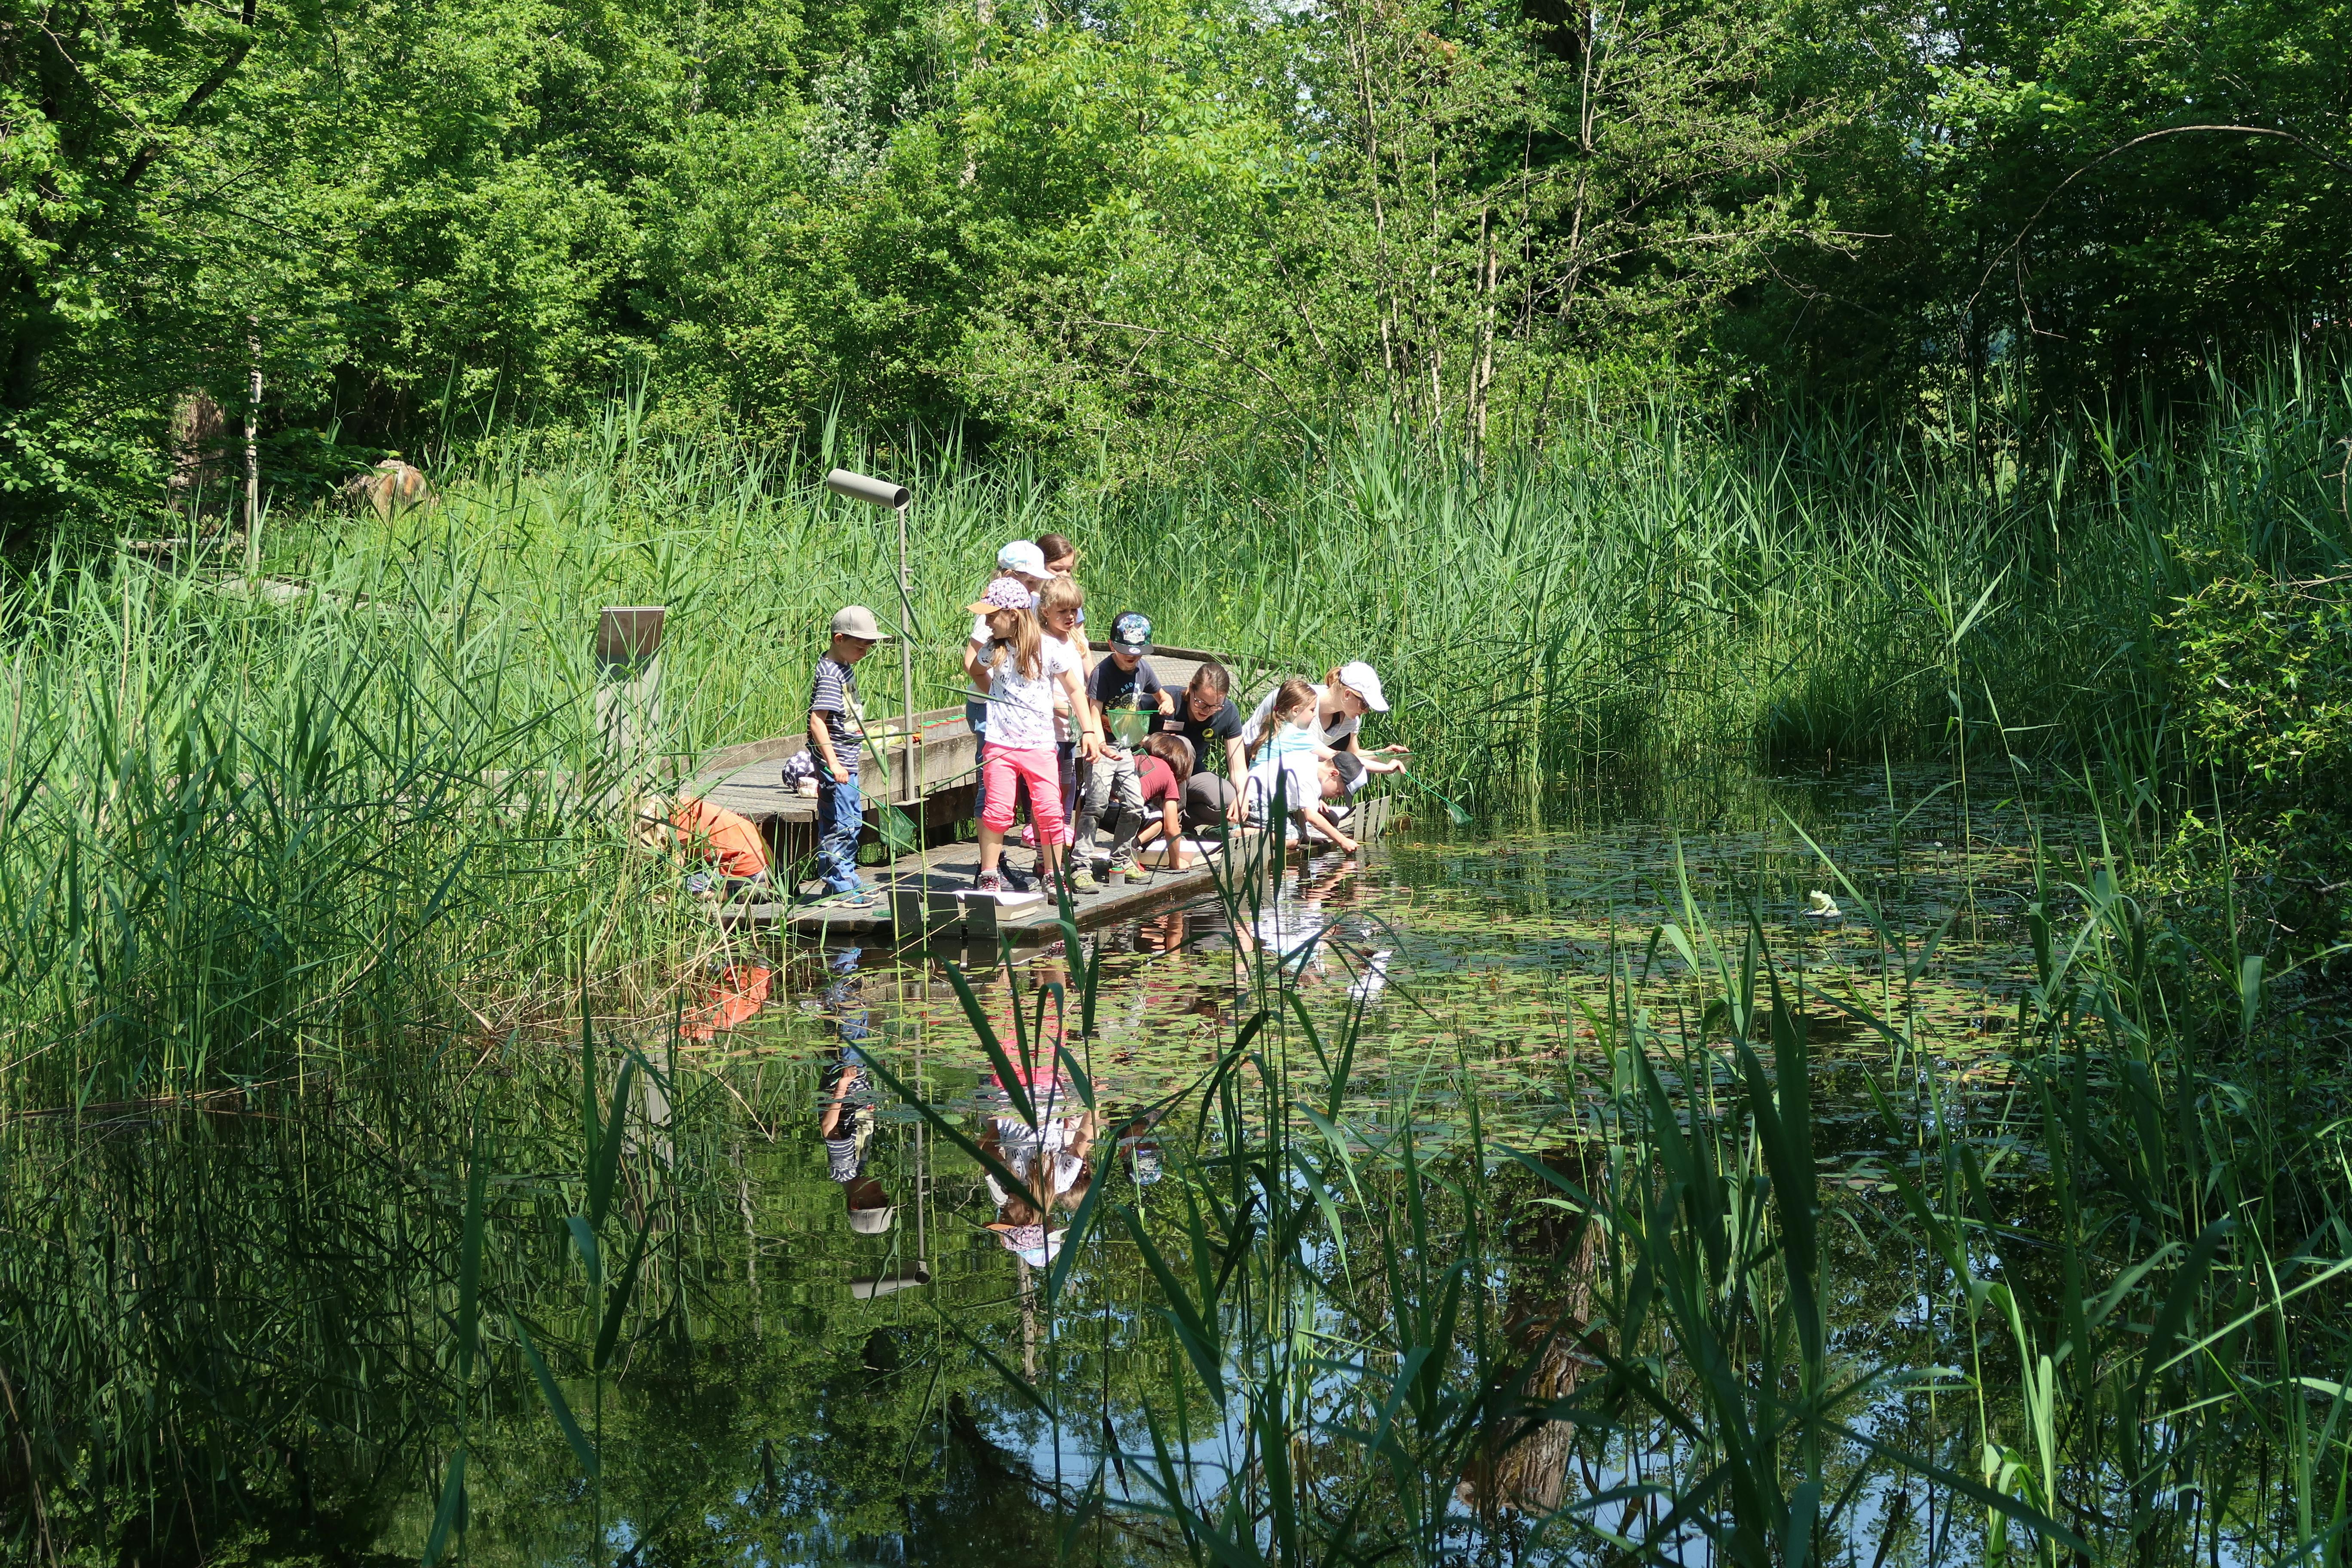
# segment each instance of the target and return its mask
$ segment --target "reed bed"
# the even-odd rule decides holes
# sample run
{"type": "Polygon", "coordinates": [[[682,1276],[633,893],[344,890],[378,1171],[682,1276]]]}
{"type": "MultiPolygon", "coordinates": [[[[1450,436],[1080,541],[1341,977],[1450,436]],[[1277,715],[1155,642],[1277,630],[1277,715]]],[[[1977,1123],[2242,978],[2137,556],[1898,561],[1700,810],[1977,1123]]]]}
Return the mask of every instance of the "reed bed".
{"type": "MultiPolygon", "coordinates": [[[[656,1004],[699,931],[620,847],[594,742],[589,631],[602,604],[669,605],[662,746],[675,758],[800,727],[809,668],[833,608],[860,599],[915,633],[919,707],[950,704],[967,602],[1004,540],[1056,529],[1078,538],[1097,621],[1130,605],[1151,613],[1162,641],[1218,648],[1253,675],[1374,660],[1396,700],[1378,733],[1415,747],[1417,773],[1492,812],[1538,806],[1547,790],[1721,770],[1925,757],[2076,767],[2100,758],[2179,778],[2158,618],[2221,562],[2294,574],[2351,558],[2335,445],[2352,421],[2347,386],[2292,363],[2253,389],[2220,388],[2201,429],[2101,423],[2031,453],[1996,426],[1872,438],[1826,419],[1767,435],[1723,434],[1664,407],[1479,470],[1365,422],[1310,460],[1121,484],[970,463],[952,442],[883,461],[842,441],[801,453],[651,435],[626,402],[587,434],[493,444],[449,479],[438,503],[386,522],[323,512],[274,521],[265,537],[279,598],[236,596],[203,563],[52,563],[21,579],[5,599],[7,818],[0,824],[0,1027],[9,1104],[52,1106],[207,1090],[498,1037],[526,1017],[555,1017],[582,964],[615,984],[616,1010],[656,1004]],[[914,487],[913,588],[902,616],[889,518],[825,494],[816,479],[835,461],[888,467],[914,487]]],[[[898,681],[877,665],[869,705],[895,709],[898,681]]]]}

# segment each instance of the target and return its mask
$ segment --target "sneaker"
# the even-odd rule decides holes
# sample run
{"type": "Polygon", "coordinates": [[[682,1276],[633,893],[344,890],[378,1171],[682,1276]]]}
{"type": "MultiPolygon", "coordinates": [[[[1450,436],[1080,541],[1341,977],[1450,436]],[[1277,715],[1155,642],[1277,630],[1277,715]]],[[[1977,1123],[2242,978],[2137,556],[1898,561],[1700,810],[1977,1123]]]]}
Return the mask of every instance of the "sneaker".
{"type": "Polygon", "coordinates": [[[1030,877],[1008,864],[1001,864],[1002,888],[1015,891],[1026,892],[1031,890],[1030,877]]]}
{"type": "Polygon", "coordinates": [[[1074,859],[1070,866],[1066,879],[1068,887],[1075,892],[1090,892],[1096,890],[1098,885],[1088,864],[1083,859],[1074,859]]]}
{"type": "Polygon", "coordinates": [[[1002,874],[991,872],[978,875],[973,885],[975,891],[992,893],[1007,890],[1007,881],[1002,874]]]}

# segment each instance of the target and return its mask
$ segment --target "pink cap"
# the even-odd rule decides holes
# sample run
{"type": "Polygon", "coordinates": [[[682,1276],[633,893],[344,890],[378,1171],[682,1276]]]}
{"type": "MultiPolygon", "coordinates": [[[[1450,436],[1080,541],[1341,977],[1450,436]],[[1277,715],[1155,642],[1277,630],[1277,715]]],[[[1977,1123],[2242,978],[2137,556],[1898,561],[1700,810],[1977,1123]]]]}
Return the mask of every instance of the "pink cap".
{"type": "Polygon", "coordinates": [[[994,610],[1008,609],[1031,609],[1034,597],[1031,590],[1016,579],[1009,576],[1000,576],[992,581],[983,596],[968,607],[971,613],[983,615],[994,610]]]}

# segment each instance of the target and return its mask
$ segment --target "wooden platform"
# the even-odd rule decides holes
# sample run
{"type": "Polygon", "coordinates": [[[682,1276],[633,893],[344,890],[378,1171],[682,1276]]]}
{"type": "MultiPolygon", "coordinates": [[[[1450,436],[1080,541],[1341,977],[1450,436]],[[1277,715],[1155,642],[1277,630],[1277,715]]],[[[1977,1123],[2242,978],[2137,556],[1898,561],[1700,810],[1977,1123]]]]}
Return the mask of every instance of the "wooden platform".
{"type": "MultiPolygon", "coordinates": [[[[730,931],[785,930],[814,940],[855,940],[887,936],[909,942],[927,934],[987,939],[1007,934],[1018,941],[1050,941],[1058,931],[1059,907],[1050,895],[1011,903],[971,893],[978,870],[978,845],[954,842],[867,871],[881,889],[871,905],[858,910],[826,900],[794,904],[747,903],[722,908],[719,918],[730,931]]],[[[1075,894],[1072,913],[1082,930],[1139,917],[1168,905],[1211,895],[1218,886],[1212,858],[1196,857],[1184,872],[1171,872],[1159,866],[1162,854],[1156,846],[1147,858],[1155,867],[1150,882],[1075,894]]],[[[1261,832],[1234,834],[1227,849],[1244,875],[1279,864],[1261,832]]],[[[1361,842],[1384,831],[1391,810],[1389,796],[1359,799],[1349,831],[1361,842]]],[[[1024,865],[1031,852],[1016,848],[1011,852],[1024,865]]],[[[1094,850],[1099,877],[1102,847],[1094,850]]]]}

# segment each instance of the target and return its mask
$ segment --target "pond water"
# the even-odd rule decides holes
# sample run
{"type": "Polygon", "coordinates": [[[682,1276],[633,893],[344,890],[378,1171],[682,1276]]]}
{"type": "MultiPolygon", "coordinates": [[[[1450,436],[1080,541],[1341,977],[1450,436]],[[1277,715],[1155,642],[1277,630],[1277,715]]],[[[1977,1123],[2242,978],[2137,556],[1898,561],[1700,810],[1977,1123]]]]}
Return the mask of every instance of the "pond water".
{"type": "MultiPolygon", "coordinates": [[[[1234,920],[1213,897],[999,963],[990,954],[745,947],[714,957],[679,1020],[599,1021],[594,1104],[640,1051],[601,1213],[578,1040],[516,1041],[424,1084],[349,1085],[333,1102],[253,1094],[231,1110],[18,1122],[10,1131],[5,1287],[31,1330],[6,1391],[54,1449],[11,1470],[18,1540],[106,1540],[125,1561],[416,1561],[436,1540],[481,1563],[1187,1561],[1155,1454],[1202,1519],[1266,1482],[1259,1395],[1219,1408],[1143,1247],[1150,1235],[1186,1291],[1223,1291],[1234,1377],[1283,1357],[1294,1463],[1379,1492],[1360,1527],[1463,1560],[1608,1556],[1605,1542],[1537,1523],[1562,1505],[1626,1538],[1657,1525],[1670,1503],[1633,1485],[1678,1464],[1669,1427],[1537,1442],[1381,1491],[1372,1449],[1340,1438],[1389,1393],[1378,1325],[1427,1309],[1453,1234],[1495,1238],[1471,1289],[1507,1344],[1540,1300],[1597,1319],[1592,1242],[1528,1162],[1578,1175],[1605,1157],[1633,1017],[1683,1117],[1734,1090],[1731,1067],[1699,1049],[1710,986],[1664,928],[1737,955],[1751,920],[1811,1052],[1818,1162],[1838,1352],[1932,1366],[1949,1360],[1925,1259],[1885,1246],[1889,1163],[1917,1130],[1875,1110],[1864,1074],[1939,1082],[1942,1110],[2002,1144],[2014,1086],[2004,1047],[2033,963],[2020,933],[2033,843],[2080,844],[2084,825],[1903,779],[1762,784],[1549,828],[1449,838],[1406,824],[1361,860],[1295,863],[1234,920]],[[1280,1120],[1297,1150],[1242,1207],[1297,1202],[1296,1250],[1280,1278],[1259,1278],[1227,1206],[1249,1149],[1280,1120]],[[1030,1071],[1005,1078],[980,1044],[973,1010],[1030,1071]],[[1076,1027],[1086,963],[1098,962],[1091,1035],[1076,1027]],[[1398,1150],[1436,1185],[1399,1200],[1398,1150]],[[1032,1185],[1009,1194],[974,1148],[1032,1185]],[[480,1221],[468,1249],[468,1176],[478,1173],[480,1221]],[[1807,913],[1818,889],[1843,918],[1807,913]]],[[[1849,1516],[1887,1563],[1970,1560],[1976,1529],[1890,1480],[1860,1487],[1849,1516]]],[[[1931,1421],[1932,1388],[1871,1401],[1883,1430],[1931,1421]]],[[[1539,1374],[1570,1389],[1591,1358],[1541,1346],[1539,1374]]],[[[1253,1507],[1239,1532],[1274,1551],[1280,1513],[1253,1507]]]]}

